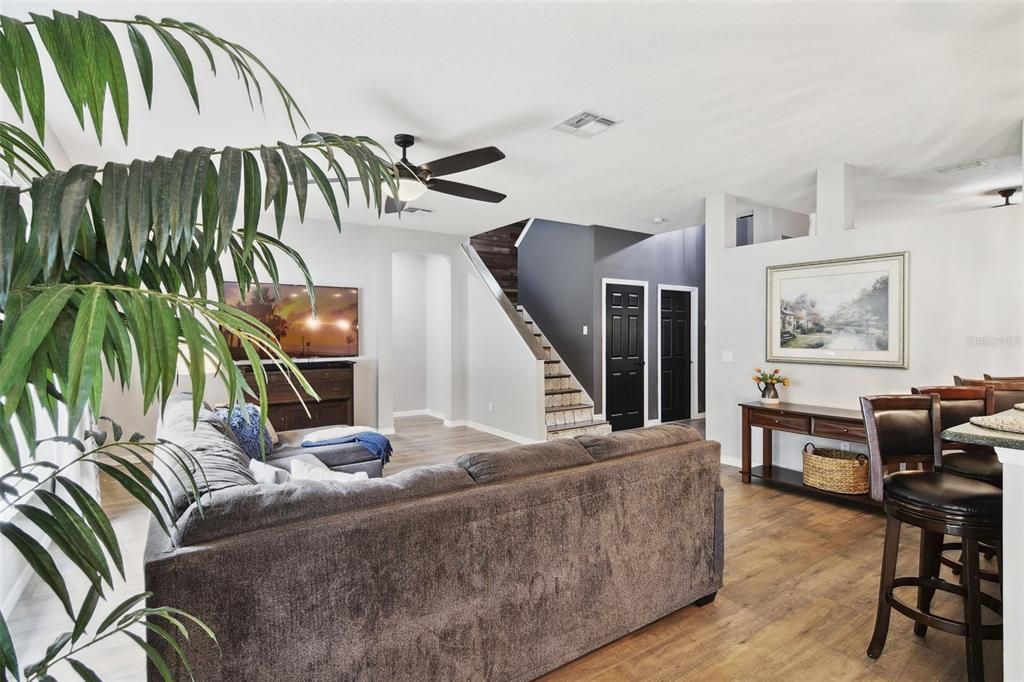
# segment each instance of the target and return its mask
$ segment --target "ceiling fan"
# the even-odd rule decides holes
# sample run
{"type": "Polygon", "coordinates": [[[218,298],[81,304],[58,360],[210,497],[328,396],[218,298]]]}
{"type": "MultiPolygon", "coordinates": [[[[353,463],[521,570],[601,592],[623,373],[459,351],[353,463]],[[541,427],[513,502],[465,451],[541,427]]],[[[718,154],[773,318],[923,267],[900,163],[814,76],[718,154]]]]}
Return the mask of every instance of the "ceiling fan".
{"type": "Polygon", "coordinates": [[[999,190],[996,193],[1004,199],[1004,203],[993,207],[1003,207],[1011,205],[1011,197],[1016,193],[1018,188],[1014,187],[999,190]]]}
{"type": "Polygon", "coordinates": [[[414,136],[407,134],[395,134],[394,143],[402,149],[402,157],[396,164],[399,176],[398,198],[387,196],[385,202],[384,213],[396,213],[407,203],[423,196],[428,190],[468,199],[493,203],[497,203],[506,198],[505,194],[471,185],[438,178],[473,169],[502,160],[506,157],[497,147],[491,146],[456,154],[415,166],[407,159],[407,151],[415,142],[414,136]]]}

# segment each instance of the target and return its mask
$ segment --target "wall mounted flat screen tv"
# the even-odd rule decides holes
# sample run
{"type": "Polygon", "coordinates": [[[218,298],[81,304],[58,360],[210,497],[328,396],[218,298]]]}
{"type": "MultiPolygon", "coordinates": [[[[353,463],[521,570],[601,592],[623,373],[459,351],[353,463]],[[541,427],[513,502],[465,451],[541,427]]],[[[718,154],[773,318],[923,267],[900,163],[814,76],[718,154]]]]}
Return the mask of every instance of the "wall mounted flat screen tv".
{"type": "MultiPolygon", "coordinates": [[[[269,285],[251,287],[243,299],[236,282],[225,282],[225,300],[227,304],[248,313],[268,326],[277,338],[285,351],[294,358],[349,357],[359,354],[358,288],[346,287],[314,286],[317,313],[314,319],[310,298],[304,285],[280,285],[279,294],[269,285]]],[[[225,332],[233,357],[237,360],[247,359],[236,337],[225,332]]]]}

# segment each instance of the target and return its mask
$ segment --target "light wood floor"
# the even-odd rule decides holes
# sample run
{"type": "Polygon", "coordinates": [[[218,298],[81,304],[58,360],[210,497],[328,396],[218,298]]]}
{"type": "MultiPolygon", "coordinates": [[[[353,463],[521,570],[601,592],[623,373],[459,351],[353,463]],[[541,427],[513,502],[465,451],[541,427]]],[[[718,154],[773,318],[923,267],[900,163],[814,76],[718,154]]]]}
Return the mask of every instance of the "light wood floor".
{"type": "MultiPolygon", "coordinates": [[[[884,526],[880,516],[755,485],[741,485],[735,468],[722,466],[722,481],[726,496],[726,582],[714,603],[702,608],[687,607],[547,675],[544,681],[583,680],[814,680],[963,680],[963,641],[959,638],[931,631],[924,640],[914,637],[911,622],[894,612],[888,642],[877,662],[864,656],[873,621],[884,526]]],[[[414,466],[451,461],[461,453],[511,446],[511,442],[464,427],[446,428],[430,417],[396,419],[395,456],[386,469],[389,475],[414,466]]],[[[40,652],[53,634],[68,629],[66,616],[42,584],[32,583],[9,620],[18,645],[40,652]]],[[[141,554],[148,514],[123,496],[107,495],[103,502],[113,516],[127,562],[128,580],[112,598],[121,599],[142,590],[141,554]]],[[[115,639],[80,657],[109,682],[144,680],[144,658],[133,644],[115,639]]],[[[901,544],[900,573],[911,574],[916,567],[917,531],[905,529],[901,544]]],[[[986,642],[986,679],[1001,680],[1001,642],[986,642]]],[[[940,592],[934,603],[939,612],[958,617],[959,601],[940,592]]],[[[59,670],[54,672],[59,679],[74,677],[59,670]]],[[[79,583],[72,586],[82,595],[85,587],[79,583]]]]}

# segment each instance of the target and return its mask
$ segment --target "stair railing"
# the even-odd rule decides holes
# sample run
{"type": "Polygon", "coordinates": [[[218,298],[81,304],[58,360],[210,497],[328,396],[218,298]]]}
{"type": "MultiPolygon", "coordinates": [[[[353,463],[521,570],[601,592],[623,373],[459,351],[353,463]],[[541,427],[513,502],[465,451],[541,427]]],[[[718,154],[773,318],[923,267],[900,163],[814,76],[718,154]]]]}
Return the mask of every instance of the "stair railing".
{"type": "Polygon", "coordinates": [[[531,351],[537,360],[544,360],[546,356],[542,345],[531,329],[526,323],[497,281],[476,250],[468,240],[462,243],[463,250],[487,287],[531,351]]]}

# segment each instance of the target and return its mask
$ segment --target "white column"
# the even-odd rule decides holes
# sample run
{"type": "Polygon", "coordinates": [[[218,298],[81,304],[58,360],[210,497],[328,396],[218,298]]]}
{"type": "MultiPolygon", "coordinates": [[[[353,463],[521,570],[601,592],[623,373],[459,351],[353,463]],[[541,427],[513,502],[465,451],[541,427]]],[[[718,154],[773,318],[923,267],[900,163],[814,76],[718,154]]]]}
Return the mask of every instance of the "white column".
{"type": "Polygon", "coordinates": [[[997,456],[1003,467],[1003,507],[1002,584],[1003,657],[1003,675],[1005,680],[1024,680],[1024,647],[1019,646],[1024,640],[1024,524],[1019,522],[1024,516],[1024,450],[996,447],[997,456]]]}
{"type": "Polygon", "coordinates": [[[855,210],[855,168],[843,162],[827,162],[818,167],[817,173],[816,234],[836,232],[854,228],[855,210]]]}
{"type": "Polygon", "coordinates": [[[736,197],[722,193],[713,193],[706,196],[705,227],[706,253],[714,249],[736,247],[736,197]]]}

